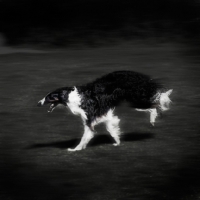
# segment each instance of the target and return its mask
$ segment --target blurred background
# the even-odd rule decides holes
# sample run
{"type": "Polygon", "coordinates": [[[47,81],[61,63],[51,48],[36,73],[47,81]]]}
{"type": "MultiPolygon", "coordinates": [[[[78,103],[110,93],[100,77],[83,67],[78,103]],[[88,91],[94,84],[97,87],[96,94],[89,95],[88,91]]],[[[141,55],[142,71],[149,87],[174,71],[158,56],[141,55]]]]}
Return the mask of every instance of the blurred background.
{"type": "Polygon", "coordinates": [[[0,0],[0,160],[0,200],[153,200],[195,200],[200,199],[200,117],[200,86],[200,0],[70,0],[0,0]],[[91,81],[107,73],[118,70],[131,70],[141,72],[161,81],[168,89],[173,89],[171,109],[163,114],[163,118],[158,118],[153,129],[149,124],[149,114],[136,111],[127,107],[116,108],[115,112],[121,120],[120,125],[122,132],[121,143],[120,147],[113,147],[111,138],[102,124],[96,127],[97,133],[85,151],[69,153],[66,149],[75,147],[80,140],[83,130],[81,120],[62,107],[56,108],[51,114],[47,112],[48,107],[37,108],[37,102],[49,92],[59,87],[81,85],[91,81]]]}
{"type": "Polygon", "coordinates": [[[122,40],[130,40],[150,38],[163,39],[199,39],[200,27],[200,0],[154,0],[150,1],[142,0],[128,0],[124,1],[118,0],[83,0],[30,0],[0,0],[0,31],[5,39],[5,43],[9,45],[30,44],[34,45],[63,46],[67,46],[77,44],[86,44],[91,45],[106,44],[122,40]]]}

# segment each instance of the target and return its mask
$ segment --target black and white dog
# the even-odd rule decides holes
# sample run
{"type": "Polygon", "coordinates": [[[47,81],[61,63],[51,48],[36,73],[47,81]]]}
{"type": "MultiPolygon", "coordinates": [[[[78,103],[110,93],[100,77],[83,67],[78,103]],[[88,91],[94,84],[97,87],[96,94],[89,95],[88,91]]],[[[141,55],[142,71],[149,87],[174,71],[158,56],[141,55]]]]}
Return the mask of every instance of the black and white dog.
{"type": "Polygon", "coordinates": [[[114,115],[114,108],[123,101],[127,102],[138,111],[145,111],[150,112],[150,122],[153,126],[159,112],[168,110],[170,102],[169,96],[172,92],[172,89],[168,91],[161,85],[147,76],[133,71],[115,71],[117,72],[110,73],[92,82],[82,86],[66,87],[60,88],[50,93],[38,102],[38,106],[42,106],[46,104],[51,104],[48,112],[52,112],[57,105],[61,104],[69,108],[73,114],[81,116],[84,126],[84,134],[79,144],[73,149],[67,149],[70,151],[75,151],[85,149],[88,143],[94,137],[94,126],[103,122],[106,124],[106,128],[116,142],[112,145],[116,146],[120,144],[120,130],[119,125],[120,119],[114,115]]]}

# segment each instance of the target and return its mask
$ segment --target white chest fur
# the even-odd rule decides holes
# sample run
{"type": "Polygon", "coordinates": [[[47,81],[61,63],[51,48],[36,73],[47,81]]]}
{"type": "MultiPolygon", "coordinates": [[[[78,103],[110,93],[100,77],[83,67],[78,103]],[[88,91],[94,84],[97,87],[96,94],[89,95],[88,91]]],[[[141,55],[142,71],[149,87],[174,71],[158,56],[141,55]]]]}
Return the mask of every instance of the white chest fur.
{"type": "Polygon", "coordinates": [[[87,119],[87,117],[83,109],[80,108],[81,102],[81,98],[78,92],[76,87],[74,87],[74,92],[73,90],[70,94],[69,92],[68,102],[67,105],[73,114],[77,115],[81,115],[82,119],[87,119]]]}

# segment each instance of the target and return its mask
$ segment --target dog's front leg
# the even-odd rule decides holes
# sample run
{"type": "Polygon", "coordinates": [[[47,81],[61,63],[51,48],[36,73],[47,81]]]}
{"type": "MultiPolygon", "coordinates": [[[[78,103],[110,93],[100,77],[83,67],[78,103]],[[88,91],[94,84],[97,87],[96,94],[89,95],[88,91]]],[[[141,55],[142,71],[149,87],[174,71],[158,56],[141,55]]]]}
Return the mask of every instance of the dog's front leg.
{"type": "Polygon", "coordinates": [[[86,147],[89,142],[94,136],[94,131],[89,126],[85,125],[84,129],[84,133],[80,142],[74,149],[69,148],[68,151],[78,151],[86,148],[86,147]]]}
{"type": "Polygon", "coordinates": [[[118,117],[117,116],[113,116],[113,114],[107,122],[106,120],[106,128],[107,130],[111,135],[115,141],[116,142],[112,145],[117,146],[121,145],[120,144],[120,135],[121,131],[120,133],[119,123],[120,121],[118,117]]]}

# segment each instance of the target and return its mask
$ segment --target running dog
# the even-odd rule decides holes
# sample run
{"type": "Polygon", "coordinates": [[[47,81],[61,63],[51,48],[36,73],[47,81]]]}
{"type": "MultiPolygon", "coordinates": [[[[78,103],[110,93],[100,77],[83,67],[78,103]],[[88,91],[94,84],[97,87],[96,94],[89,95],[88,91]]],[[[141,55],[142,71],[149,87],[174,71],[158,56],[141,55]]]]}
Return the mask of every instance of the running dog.
{"type": "Polygon", "coordinates": [[[116,146],[120,145],[120,130],[119,125],[120,119],[114,115],[114,108],[124,101],[128,102],[132,108],[134,108],[138,111],[146,111],[150,113],[150,122],[154,127],[155,120],[159,113],[169,109],[170,100],[168,96],[172,93],[172,89],[168,90],[156,81],[152,79],[148,76],[137,72],[129,71],[115,71],[117,72],[110,73],[92,82],[82,86],[66,87],[60,88],[46,95],[43,99],[38,102],[38,106],[42,106],[50,103],[50,106],[48,112],[52,112],[56,107],[57,105],[61,104],[69,108],[73,114],[78,115],[82,118],[84,129],[84,133],[80,142],[74,149],[67,149],[70,151],[76,151],[85,149],[90,140],[94,137],[94,126],[100,123],[105,123],[107,130],[114,139],[115,143],[112,145],[116,146]]]}

